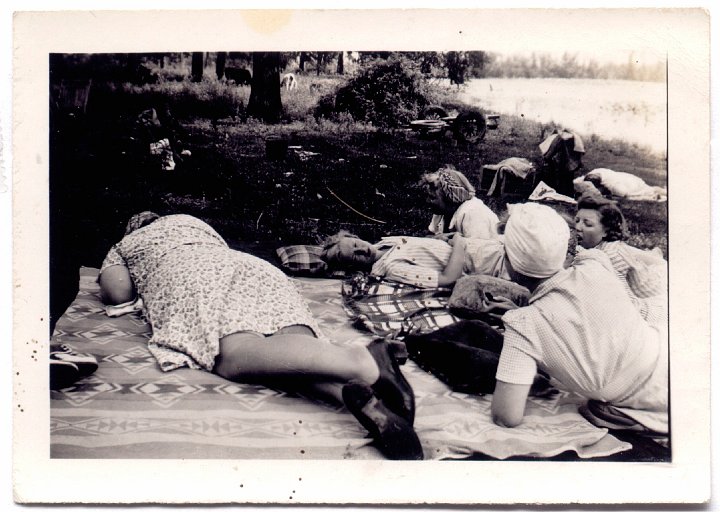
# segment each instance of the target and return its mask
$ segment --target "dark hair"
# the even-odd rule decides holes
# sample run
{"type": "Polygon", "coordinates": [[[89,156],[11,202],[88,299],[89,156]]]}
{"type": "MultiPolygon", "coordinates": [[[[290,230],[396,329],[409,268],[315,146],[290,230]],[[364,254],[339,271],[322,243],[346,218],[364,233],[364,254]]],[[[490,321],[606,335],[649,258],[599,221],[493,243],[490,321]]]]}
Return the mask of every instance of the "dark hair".
{"type": "Polygon", "coordinates": [[[628,236],[626,222],[623,214],[615,202],[595,195],[581,196],[578,202],[578,210],[583,209],[588,209],[597,211],[599,215],[601,223],[605,229],[606,233],[604,240],[609,241],[618,241],[623,240],[628,236]]]}

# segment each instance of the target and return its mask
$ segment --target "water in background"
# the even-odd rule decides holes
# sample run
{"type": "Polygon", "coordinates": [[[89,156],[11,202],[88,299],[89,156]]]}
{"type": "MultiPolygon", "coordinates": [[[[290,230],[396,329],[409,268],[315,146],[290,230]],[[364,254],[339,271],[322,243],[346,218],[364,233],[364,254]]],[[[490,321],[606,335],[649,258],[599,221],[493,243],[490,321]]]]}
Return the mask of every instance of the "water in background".
{"type": "Polygon", "coordinates": [[[544,123],[553,122],[584,137],[594,134],[607,139],[620,139],[646,147],[656,153],[667,155],[667,108],[665,83],[610,80],[572,79],[474,79],[467,82],[467,86],[461,94],[462,101],[501,114],[522,115],[527,119],[544,123]]]}

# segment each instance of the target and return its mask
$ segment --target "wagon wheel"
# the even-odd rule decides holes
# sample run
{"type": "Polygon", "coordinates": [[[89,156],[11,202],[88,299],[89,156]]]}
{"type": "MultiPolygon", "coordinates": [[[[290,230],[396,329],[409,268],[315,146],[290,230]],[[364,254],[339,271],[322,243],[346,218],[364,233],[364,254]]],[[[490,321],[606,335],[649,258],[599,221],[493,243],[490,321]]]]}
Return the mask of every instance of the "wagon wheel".
{"type": "Polygon", "coordinates": [[[481,142],[486,134],[487,124],[484,115],[476,112],[463,112],[457,116],[453,124],[453,128],[457,139],[464,142],[472,144],[481,142]]]}
{"type": "Polygon", "coordinates": [[[422,119],[433,120],[438,120],[449,116],[446,110],[439,106],[430,106],[423,109],[422,114],[422,119]]]}

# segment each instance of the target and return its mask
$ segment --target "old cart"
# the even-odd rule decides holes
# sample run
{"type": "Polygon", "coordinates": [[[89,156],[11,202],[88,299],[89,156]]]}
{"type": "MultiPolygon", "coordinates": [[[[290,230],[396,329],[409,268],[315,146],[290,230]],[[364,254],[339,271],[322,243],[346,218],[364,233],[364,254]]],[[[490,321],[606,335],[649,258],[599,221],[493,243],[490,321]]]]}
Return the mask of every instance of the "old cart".
{"type": "Polygon", "coordinates": [[[480,143],[484,138],[487,130],[497,129],[500,115],[494,114],[487,115],[476,111],[467,111],[461,112],[456,115],[450,115],[441,107],[430,107],[423,112],[423,119],[409,122],[409,128],[423,136],[431,138],[444,136],[452,137],[461,142],[472,144],[480,143]]]}

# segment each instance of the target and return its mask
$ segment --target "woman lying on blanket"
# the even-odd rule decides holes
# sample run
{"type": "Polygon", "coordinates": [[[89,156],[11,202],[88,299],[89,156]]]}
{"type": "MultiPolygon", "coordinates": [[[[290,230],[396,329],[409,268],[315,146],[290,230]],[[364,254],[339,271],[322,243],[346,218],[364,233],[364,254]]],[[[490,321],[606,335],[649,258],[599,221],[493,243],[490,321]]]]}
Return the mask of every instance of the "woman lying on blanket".
{"type": "Polygon", "coordinates": [[[321,256],[330,270],[337,269],[348,271],[365,271],[377,276],[423,288],[434,288],[452,285],[460,277],[466,273],[482,274],[509,279],[504,263],[504,251],[502,242],[496,239],[468,239],[457,234],[445,241],[436,238],[400,236],[386,237],[376,244],[363,240],[346,231],[342,230],[324,241],[321,256]]]}
{"type": "Polygon", "coordinates": [[[414,418],[414,394],[393,357],[391,345],[379,338],[366,346],[336,345],[319,338],[319,328],[304,300],[289,279],[272,265],[251,255],[230,249],[222,238],[206,223],[187,215],[159,216],[151,212],[143,212],[130,219],[124,237],[111,248],[102,265],[99,281],[103,301],[107,304],[119,304],[133,300],[136,291],[143,301],[152,331],[149,348],[165,372],[184,366],[210,371],[229,380],[329,394],[343,402],[364,427],[372,434],[387,457],[395,459],[423,459],[422,448],[412,426],[414,418]]]}
{"type": "Polygon", "coordinates": [[[626,222],[622,212],[614,202],[602,197],[590,196],[582,196],[578,203],[578,209],[575,219],[575,228],[579,245],[585,249],[597,248],[608,255],[615,271],[636,308],[644,319],[650,323],[667,322],[667,265],[658,249],[647,251],[636,248],[623,241],[627,234],[626,222]]]}
{"type": "Polygon", "coordinates": [[[526,399],[537,370],[543,370],[564,388],[590,399],[580,412],[590,421],[601,427],[636,430],[653,435],[668,435],[668,362],[666,326],[650,324],[644,321],[632,304],[620,281],[614,278],[614,270],[607,254],[595,249],[587,249],[576,257],[571,267],[563,269],[569,232],[567,224],[553,209],[543,205],[529,203],[512,207],[505,231],[505,241],[508,269],[513,280],[531,291],[529,306],[509,311],[503,317],[505,329],[492,404],[493,420],[501,426],[514,427],[523,421],[526,399]]]}
{"type": "Polygon", "coordinates": [[[497,231],[498,217],[484,202],[475,196],[475,190],[464,175],[456,170],[450,165],[446,165],[435,172],[424,174],[420,183],[426,191],[428,204],[432,207],[434,215],[428,228],[431,233],[437,237],[446,240],[451,236],[445,231],[456,232],[466,238],[497,239],[498,235],[497,231]],[[450,219],[446,226],[445,219],[450,219]]]}

